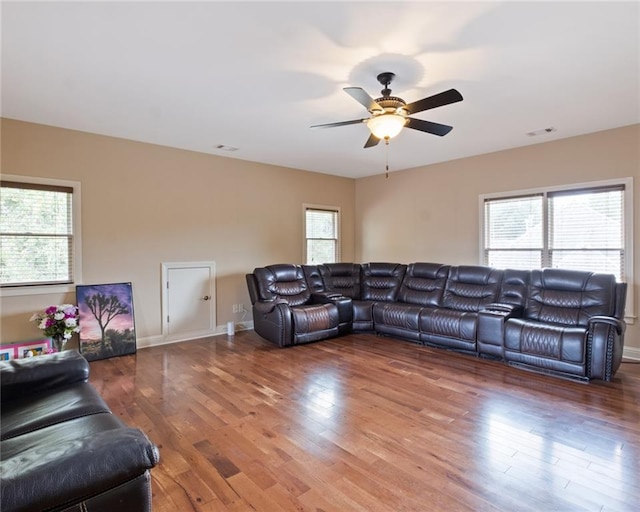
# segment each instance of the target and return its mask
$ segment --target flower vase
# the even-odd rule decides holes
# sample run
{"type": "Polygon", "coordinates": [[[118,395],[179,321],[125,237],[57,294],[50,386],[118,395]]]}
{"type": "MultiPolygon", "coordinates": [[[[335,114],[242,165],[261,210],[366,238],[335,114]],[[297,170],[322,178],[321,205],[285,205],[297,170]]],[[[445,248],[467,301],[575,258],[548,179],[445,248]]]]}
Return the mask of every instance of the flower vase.
{"type": "Polygon", "coordinates": [[[65,348],[67,341],[62,335],[54,335],[53,337],[52,335],[53,348],[55,348],[56,352],[61,352],[66,349],[65,348]]]}

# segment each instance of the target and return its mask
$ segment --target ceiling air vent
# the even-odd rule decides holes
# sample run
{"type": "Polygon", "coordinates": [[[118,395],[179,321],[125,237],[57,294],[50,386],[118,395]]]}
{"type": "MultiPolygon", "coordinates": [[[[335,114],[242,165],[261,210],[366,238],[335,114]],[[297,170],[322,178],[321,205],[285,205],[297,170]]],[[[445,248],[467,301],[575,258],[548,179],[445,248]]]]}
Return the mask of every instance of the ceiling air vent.
{"type": "Polygon", "coordinates": [[[526,135],[531,137],[548,134],[556,131],[556,127],[548,127],[546,128],[529,132],[526,133],[526,135]]]}
{"type": "Polygon", "coordinates": [[[218,145],[216,145],[215,148],[222,151],[233,152],[238,150],[238,148],[226,145],[220,144],[218,145]]]}

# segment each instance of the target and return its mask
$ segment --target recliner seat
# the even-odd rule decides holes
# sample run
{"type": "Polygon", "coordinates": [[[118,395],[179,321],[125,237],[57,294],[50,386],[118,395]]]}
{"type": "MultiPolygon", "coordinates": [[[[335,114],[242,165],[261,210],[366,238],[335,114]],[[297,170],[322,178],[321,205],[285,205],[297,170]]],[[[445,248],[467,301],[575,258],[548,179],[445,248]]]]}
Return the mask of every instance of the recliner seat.
{"type": "Polygon", "coordinates": [[[322,302],[312,295],[306,280],[301,266],[290,264],[279,264],[256,269],[252,275],[254,282],[247,276],[248,285],[257,299],[253,301],[254,327],[258,334],[282,346],[292,345],[325,339],[339,334],[339,317],[338,306],[330,301],[322,302]]]}

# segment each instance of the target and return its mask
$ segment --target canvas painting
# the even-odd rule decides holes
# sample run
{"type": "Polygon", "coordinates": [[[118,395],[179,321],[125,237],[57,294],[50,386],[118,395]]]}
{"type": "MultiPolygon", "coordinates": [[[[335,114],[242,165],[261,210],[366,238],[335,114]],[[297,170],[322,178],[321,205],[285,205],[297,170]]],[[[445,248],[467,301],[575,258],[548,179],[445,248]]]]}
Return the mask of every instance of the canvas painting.
{"type": "Polygon", "coordinates": [[[79,310],[80,341],[79,345],[81,354],[89,361],[136,353],[136,340],[133,305],[132,287],[130,283],[118,283],[116,284],[86,285],[77,285],[76,290],[77,303],[79,310]]]}

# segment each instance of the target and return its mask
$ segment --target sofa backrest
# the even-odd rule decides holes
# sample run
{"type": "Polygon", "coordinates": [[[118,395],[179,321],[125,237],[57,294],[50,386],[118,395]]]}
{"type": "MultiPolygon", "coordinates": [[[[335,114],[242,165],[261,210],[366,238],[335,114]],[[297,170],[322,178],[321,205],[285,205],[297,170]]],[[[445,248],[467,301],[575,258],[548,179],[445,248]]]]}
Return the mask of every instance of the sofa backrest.
{"type": "Polygon", "coordinates": [[[311,294],[304,275],[302,267],[294,264],[277,264],[260,268],[256,268],[253,273],[256,279],[256,283],[260,300],[265,300],[284,299],[290,306],[295,306],[307,303],[311,294]]]}
{"type": "Polygon", "coordinates": [[[368,263],[362,264],[361,281],[361,300],[384,301],[395,301],[407,267],[405,264],[389,263],[368,263]]]}
{"type": "Polygon", "coordinates": [[[498,298],[503,277],[505,271],[484,266],[454,266],[450,268],[443,299],[443,307],[462,311],[477,312],[489,304],[495,302],[498,298]]]}
{"type": "Polygon", "coordinates": [[[525,317],[536,320],[574,326],[586,326],[590,317],[598,315],[612,316],[616,309],[616,283],[614,275],[600,274],[584,271],[545,268],[541,270],[531,270],[531,279],[525,312],[525,317]]]}
{"type": "Polygon", "coordinates": [[[449,272],[450,266],[437,263],[425,263],[419,262],[409,264],[399,290],[397,300],[402,302],[424,306],[441,306],[447,278],[449,272]]]}
{"type": "Polygon", "coordinates": [[[302,265],[303,272],[308,285],[309,289],[311,293],[317,292],[321,292],[325,291],[324,284],[317,265],[302,265]]]}
{"type": "Polygon", "coordinates": [[[330,263],[318,265],[318,271],[321,277],[324,287],[324,291],[339,293],[346,297],[350,297],[354,299],[359,299],[361,294],[360,285],[360,281],[361,265],[352,263],[330,263]]]}
{"type": "Polygon", "coordinates": [[[520,270],[508,269],[505,270],[500,290],[500,294],[497,302],[501,303],[512,304],[524,307],[527,298],[530,279],[530,270],[520,270]]]}

